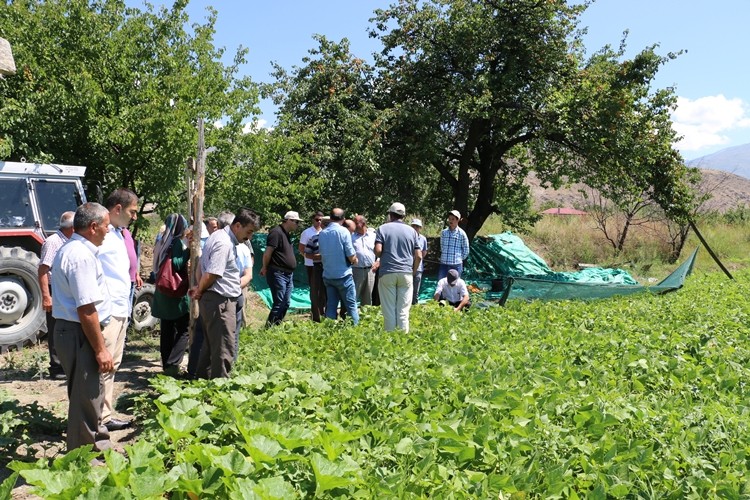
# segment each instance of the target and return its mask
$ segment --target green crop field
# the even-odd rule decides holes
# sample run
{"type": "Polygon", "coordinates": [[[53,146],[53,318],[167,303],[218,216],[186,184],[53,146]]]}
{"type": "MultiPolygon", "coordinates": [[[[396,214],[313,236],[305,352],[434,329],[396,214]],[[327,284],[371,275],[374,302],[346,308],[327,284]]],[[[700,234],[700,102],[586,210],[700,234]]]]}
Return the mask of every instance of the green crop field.
{"type": "Polygon", "coordinates": [[[740,498],[750,495],[750,375],[748,271],[740,271],[732,282],[719,273],[690,277],[684,290],[665,296],[642,296],[592,302],[509,302],[506,308],[474,309],[463,315],[430,304],[413,309],[411,332],[384,333],[378,310],[367,308],[358,327],[297,321],[267,330],[246,330],[235,375],[227,380],[183,382],[159,376],[138,405],[148,427],[135,445],[127,447],[128,457],[108,453],[105,467],[89,467],[90,452],[78,450],[51,463],[11,464],[42,497],[137,498],[289,498],[307,497],[412,498],[424,497],[475,498],[740,498]]]}

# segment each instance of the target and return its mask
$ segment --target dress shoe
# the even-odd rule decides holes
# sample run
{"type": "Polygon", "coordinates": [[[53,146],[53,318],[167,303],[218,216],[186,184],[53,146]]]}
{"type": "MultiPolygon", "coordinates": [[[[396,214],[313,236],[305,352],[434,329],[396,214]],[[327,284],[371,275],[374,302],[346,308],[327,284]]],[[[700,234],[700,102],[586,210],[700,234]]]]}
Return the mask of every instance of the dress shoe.
{"type": "Polygon", "coordinates": [[[64,372],[55,370],[50,370],[49,374],[49,378],[52,380],[60,380],[58,381],[66,380],[66,376],[64,372]]]}
{"type": "Polygon", "coordinates": [[[112,418],[104,424],[108,431],[112,432],[124,429],[132,426],[133,421],[126,421],[114,418],[112,418]]]}

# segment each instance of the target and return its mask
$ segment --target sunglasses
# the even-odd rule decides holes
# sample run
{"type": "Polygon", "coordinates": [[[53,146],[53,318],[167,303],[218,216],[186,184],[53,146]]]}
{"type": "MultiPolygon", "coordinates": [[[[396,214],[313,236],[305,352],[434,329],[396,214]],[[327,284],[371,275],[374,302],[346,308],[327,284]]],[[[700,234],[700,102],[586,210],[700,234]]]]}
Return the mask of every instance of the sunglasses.
{"type": "Polygon", "coordinates": [[[315,218],[314,221],[317,222],[321,222],[322,220],[322,218],[315,218]]]}

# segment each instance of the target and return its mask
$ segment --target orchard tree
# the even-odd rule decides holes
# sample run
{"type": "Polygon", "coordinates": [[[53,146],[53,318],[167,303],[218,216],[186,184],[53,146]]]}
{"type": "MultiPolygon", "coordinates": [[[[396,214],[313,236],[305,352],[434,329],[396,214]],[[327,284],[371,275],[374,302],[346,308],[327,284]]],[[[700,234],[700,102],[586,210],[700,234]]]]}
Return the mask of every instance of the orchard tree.
{"type": "Polygon", "coordinates": [[[101,185],[105,194],[120,185],[135,190],[143,204],[156,201],[161,213],[183,208],[185,192],[184,171],[186,157],[195,155],[197,139],[196,121],[199,116],[210,124],[221,121],[222,127],[208,127],[206,143],[221,149],[241,140],[243,126],[257,111],[257,88],[248,78],[238,78],[238,67],[244,62],[245,50],[238,51],[231,65],[222,64],[223,50],[213,46],[215,11],[210,9],[206,22],[188,27],[187,0],[178,0],[169,8],[155,9],[147,3],[146,10],[127,8],[123,0],[12,0],[0,13],[0,30],[13,44],[19,74],[0,82],[0,135],[7,143],[5,158],[87,165],[87,178],[101,185]]]}
{"type": "Polygon", "coordinates": [[[320,189],[311,193],[311,202],[321,207],[341,206],[350,211],[368,211],[381,205],[387,174],[380,167],[377,157],[381,142],[381,130],[378,112],[372,101],[373,69],[361,59],[350,53],[348,40],[333,42],[322,36],[314,36],[319,45],[303,58],[303,65],[288,71],[276,64],[274,75],[276,82],[267,90],[280,107],[278,124],[273,133],[297,139],[296,153],[307,158],[315,168],[314,174],[321,180],[320,189]]]}
{"type": "Polygon", "coordinates": [[[377,58],[377,107],[390,111],[383,148],[391,151],[390,158],[422,166],[409,172],[425,172],[422,182],[434,185],[437,179],[451,190],[443,209],[455,208],[468,215],[462,223],[472,238],[492,213],[498,213],[512,226],[524,222],[529,195],[523,181],[531,169],[547,184],[558,185],[565,179],[584,182],[605,192],[607,187],[624,192],[646,192],[671,215],[684,214],[692,198],[684,182],[687,172],[672,144],[676,138],[669,116],[675,102],[671,89],[651,92],[651,83],[659,67],[675,55],[658,56],[654,47],[647,48],[631,59],[624,59],[624,45],[618,52],[606,47],[586,61],[576,22],[586,5],[571,5],[559,0],[402,0],[389,8],[377,11],[372,34],[383,42],[383,49],[377,58]]]}

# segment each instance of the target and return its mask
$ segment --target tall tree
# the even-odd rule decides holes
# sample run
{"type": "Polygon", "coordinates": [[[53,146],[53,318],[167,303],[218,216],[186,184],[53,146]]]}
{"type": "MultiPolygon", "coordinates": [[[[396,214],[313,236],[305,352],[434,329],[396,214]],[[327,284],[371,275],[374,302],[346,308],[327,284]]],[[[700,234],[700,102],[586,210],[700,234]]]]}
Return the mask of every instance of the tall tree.
{"type": "Polygon", "coordinates": [[[565,1],[511,0],[400,0],[397,4],[377,12],[373,33],[385,46],[377,61],[380,107],[393,110],[390,133],[384,147],[402,152],[393,156],[430,168],[451,191],[451,199],[444,205],[468,214],[463,224],[472,238],[492,213],[500,213],[510,225],[523,221],[529,193],[522,181],[532,168],[545,183],[558,184],[566,174],[571,181],[582,180],[596,189],[625,182],[623,189],[647,191],[660,205],[681,214],[691,197],[683,182],[686,173],[679,154],[670,146],[676,138],[669,117],[675,99],[670,89],[649,93],[657,69],[675,55],[658,56],[652,46],[628,61],[622,52],[606,48],[586,61],[576,21],[586,4],[569,6],[565,1]]]}
{"type": "Polygon", "coordinates": [[[238,77],[238,68],[244,62],[245,50],[238,51],[230,65],[222,64],[223,50],[213,45],[215,11],[211,10],[205,23],[188,26],[187,0],[178,0],[169,8],[154,9],[150,4],[145,11],[126,7],[122,0],[8,0],[8,5],[0,13],[0,31],[12,40],[19,69],[18,75],[0,81],[0,136],[8,146],[4,156],[13,159],[43,160],[86,165],[88,178],[101,184],[105,193],[119,186],[131,188],[139,195],[143,203],[158,202],[162,212],[184,207],[184,167],[186,158],[195,154],[196,135],[195,122],[200,115],[208,124],[221,120],[226,124],[220,128],[208,128],[207,144],[220,148],[240,140],[243,123],[257,113],[257,89],[249,79],[238,77]]]}

